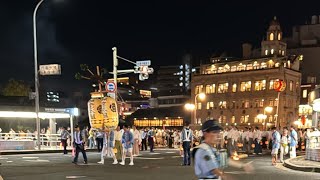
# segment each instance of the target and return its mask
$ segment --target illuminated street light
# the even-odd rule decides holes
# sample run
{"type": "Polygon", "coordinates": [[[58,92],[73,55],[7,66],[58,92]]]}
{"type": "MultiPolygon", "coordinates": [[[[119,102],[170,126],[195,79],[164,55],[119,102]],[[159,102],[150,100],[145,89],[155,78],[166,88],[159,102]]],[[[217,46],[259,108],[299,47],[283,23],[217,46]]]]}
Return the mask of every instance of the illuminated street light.
{"type": "MultiPolygon", "coordinates": [[[[271,113],[273,111],[273,107],[268,106],[266,107],[265,107],[264,111],[268,113],[271,113]]],[[[265,113],[264,112],[264,114],[265,114],[265,113]]]]}
{"type": "Polygon", "coordinates": [[[185,104],[184,108],[189,111],[193,111],[195,109],[195,105],[193,104],[192,104],[189,103],[185,104]]]}

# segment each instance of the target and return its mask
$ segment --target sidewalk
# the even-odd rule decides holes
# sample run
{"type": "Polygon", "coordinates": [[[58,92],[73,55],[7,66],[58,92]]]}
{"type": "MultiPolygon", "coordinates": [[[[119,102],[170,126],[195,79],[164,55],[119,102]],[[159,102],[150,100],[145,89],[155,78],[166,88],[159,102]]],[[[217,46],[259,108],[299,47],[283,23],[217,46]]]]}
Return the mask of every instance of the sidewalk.
{"type": "Polygon", "coordinates": [[[288,159],[284,161],[284,166],[291,169],[300,171],[311,172],[315,172],[320,173],[320,162],[315,161],[305,160],[305,156],[299,156],[299,157],[288,159]]]}

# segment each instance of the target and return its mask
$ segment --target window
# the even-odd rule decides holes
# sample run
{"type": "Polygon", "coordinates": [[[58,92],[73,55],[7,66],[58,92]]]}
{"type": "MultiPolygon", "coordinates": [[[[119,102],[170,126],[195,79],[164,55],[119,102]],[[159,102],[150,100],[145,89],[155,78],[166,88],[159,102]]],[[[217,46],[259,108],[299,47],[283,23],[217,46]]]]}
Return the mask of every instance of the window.
{"type": "Polygon", "coordinates": [[[222,83],[218,84],[218,93],[224,93],[228,92],[228,83],[222,83]]]}
{"type": "Polygon", "coordinates": [[[249,108],[250,104],[249,100],[246,100],[244,104],[244,108],[249,108]]]}
{"type": "Polygon", "coordinates": [[[232,91],[233,93],[237,91],[237,84],[235,82],[232,86],[232,91]]]}
{"type": "Polygon", "coordinates": [[[215,84],[211,84],[213,85],[206,85],[206,94],[216,93],[215,92],[215,84]]]}
{"type": "Polygon", "coordinates": [[[273,106],[274,105],[273,101],[274,102],[273,100],[269,100],[269,106],[273,106]]]}
{"type": "Polygon", "coordinates": [[[197,85],[195,89],[195,94],[198,94],[203,92],[203,85],[197,85]]]}
{"type": "Polygon", "coordinates": [[[273,60],[271,58],[268,62],[268,68],[273,68],[274,64],[273,60]]]}
{"type": "Polygon", "coordinates": [[[235,116],[232,116],[231,119],[231,123],[235,123],[235,116]]]}
{"type": "Polygon", "coordinates": [[[280,49],[278,54],[281,55],[281,51],[280,49]]]}
{"type": "Polygon", "coordinates": [[[299,93],[300,86],[299,83],[300,82],[296,82],[296,92],[299,93]]]}
{"type": "Polygon", "coordinates": [[[247,66],[247,70],[252,70],[253,69],[253,65],[252,64],[248,64],[247,66]]]}
{"type": "Polygon", "coordinates": [[[262,70],[263,68],[267,68],[267,63],[263,62],[262,61],[261,66],[262,70]]]}
{"type": "Polygon", "coordinates": [[[213,109],[214,107],[214,102],[207,102],[207,108],[205,109],[213,109]]]}
{"type": "Polygon", "coordinates": [[[269,86],[269,90],[275,89],[274,88],[275,81],[279,80],[277,79],[272,79],[271,81],[270,79],[269,86]]]}
{"type": "Polygon", "coordinates": [[[244,122],[245,117],[243,116],[241,116],[240,121],[241,124],[245,123],[244,122]]]}
{"type": "Polygon", "coordinates": [[[237,66],[237,71],[239,71],[246,70],[246,65],[245,65],[241,63],[237,66]]]}
{"type": "Polygon", "coordinates": [[[255,91],[261,91],[266,89],[266,80],[261,80],[259,81],[255,81],[255,89],[254,87],[255,91]]]}
{"type": "Polygon", "coordinates": [[[231,66],[231,72],[233,72],[237,71],[237,66],[231,66]]]}
{"type": "Polygon", "coordinates": [[[260,66],[257,62],[256,60],[253,65],[253,69],[259,69],[260,67],[260,66]]]}
{"type": "Polygon", "coordinates": [[[232,101],[232,108],[235,108],[236,106],[236,102],[234,101],[232,101]]]}
{"type": "Polygon", "coordinates": [[[227,106],[227,105],[226,101],[220,101],[219,103],[219,107],[222,108],[226,108],[227,106]]]}
{"type": "Polygon", "coordinates": [[[277,62],[276,64],[275,62],[275,67],[279,67],[280,65],[281,64],[277,62]]]}
{"type": "Polygon", "coordinates": [[[254,119],[254,123],[259,123],[259,118],[256,116],[254,119]]]}
{"type": "Polygon", "coordinates": [[[196,86],[195,89],[195,94],[199,94],[199,86],[196,86]]]}
{"type": "Polygon", "coordinates": [[[274,54],[274,49],[271,49],[271,54],[274,54]]]}
{"type": "Polygon", "coordinates": [[[230,67],[227,63],[224,67],[224,72],[229,72],[230,71],[230,67]]]}
{"type": "Polygon", "coordinates": [[[278,40],[281,40],[281,35],[282,34],[278,33],[278,40]]]}
{"type": "Polygon", "coordinates": [[[240,87],[240,91],[243,92],[247,91],[251,91],[251,81],[243,81],[245,82],[241,82],[240,87]]]}
{"type": "Polygon", "coordinates": [[[242,123],[248,123],[249,121],[249,115],[244,115],[246,116],[241,116],[240,123],[244,124],[242,123]]]}
{"type": "Polygon", "coordinates": [[[265,55],[268,55],[268,50],[266,49],[265,51],[265,55]]]}
{"type": "Polygon", "coordinates": [[[274,106],[278,106],[278,100],[277,97],[274,101],[274,106]]]}
{"type": "Polygon", "coordinates": [[[259,100],[256,99],[255,102],[255,106],[256,108],[259,107],[259,100]]]}
{"type": "Polygon", "coordinates": [[[197,108],[195,109],[201,110],[202,108],[202,103],[200,102],[201,103],[197,103],[197,108]]]}
{"type": "Polygon", "coordinates": [[[270,33],[269,39],[271,40],[269,41],[273,41],[274,39],[274,33],[270,33]]]}
{"type": "Polygon", "coordinates": [[[307,89],[304,89],[303,92],[303,98],[307,98],[308,94],[307,89]]]}
{"type": "Polygon", "coordinates": [[[224,68],[223,67],[219,67],[218,69],[218,73],[220,73],[224,72],[224,68]]]}
{"type": "Polygon", "coordinates": [[[285,54],[285,51],[283,49],[282,51],[282,56],[286,55],[285,54]]]}
{"type": "Polygon", "coordinates": [[[264,99],[260,99],[262,100],[259,102],[259,107],[264,107],[264,99]]]}
{"type": "Polygon", "coordinates": [[[273,116],[271,115],[269,115],[268,120],[269,122],[273,122],[273,116]]]}
{"type": "Polygon", "coordinates": [[[226,123],[226,116],[222,115],[219,117],[219,123],[226,123]]]}
{"type": "Polygon", "coordinates": [[[293,90],[293,81],[290,81],[289,88],[292,93],[293,90]]]}

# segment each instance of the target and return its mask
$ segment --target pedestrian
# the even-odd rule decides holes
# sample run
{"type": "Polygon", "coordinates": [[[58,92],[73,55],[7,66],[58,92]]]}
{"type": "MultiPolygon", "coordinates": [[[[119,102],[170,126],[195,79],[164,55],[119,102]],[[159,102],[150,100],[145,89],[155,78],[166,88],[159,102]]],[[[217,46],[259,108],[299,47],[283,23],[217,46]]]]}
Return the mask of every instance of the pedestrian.
{"type": "Polygon", "coordinates": [[[95,142],[94,144],[94,132],[92,128],[89,130],[88,144],[89,142],[89,149],[90,149],[94,148],[95,144],[94,146],[95,142]]]}
{"type": "Polygon", "coordinates": [[[249,154],[249,150],[248,146],[249,142],[249,128],[247,127],[245,127],[245,130],[242,134],[241,139],[242,137],[243,146],[243,150],[248,154],[249,154]]]}
{"type": "Polygon", "coordinates": [[[133,134],[130,130],[128,126],[129,125],[124,125],[124,132],[122,138],[123,151],[122,158],[122,162],[119,164],[124,165],[125,165],[125,158],[127,153],[129,153],[130,158],[130,162],[129,165],[134,165],[133,160],[133,143],[134,141],[133,134]]]}
{"type": "Polygon", "coordinates": [[[102,129],[98,129],[98,132],[97,130],[96,134],[97,148],[98,152],[101,152],[103,147],[103,140],[104,132],[102,132],[102,129]]]}
{"type": "Polygon", "coordinates": [[[288,154],[289,150],[290,136],[288,134],[288,130],[287,128],[283,128],[283,132],[280,142],[280,162],[283,163],[283,156],[287,154],[288,154]]]}
{"type": "Polygon", "coordinates": [[[295,158],[296,156],[296,148],[298,141],[298,137],[297,133],[294,128],[294,126],[291,126],[290,131],[291,129],[290,136],[291,140],[290,143],[290,158],[295,158]]]}
{"type": "Polygon", "coordinates": [[[181,143],[182,145],[184,154],[183,155],[183,164],[181,165],[186,166],[186,165],[190,166],[191,162],[190,161],[190,150],[193,146],[193,135],[192,131],[189,126],[190,123],[189,122],[185,122],[185,126],[183,130],[182,131],[181,143]]]}
{"type": "Polygon", "coordinates": [[[147,133],[146,129],[142,129],[141,132],[141,141],[142,139],[141,146],[141,151],[147,150],[147,133]]]}
{"type": "Polygon", "coordinates": [[[272,136],[272,149],[271,153],[272,157],[272,165],[276,165],[277,161],[277,157],[280,146],[280,134],[276,129],[276,127],[273,127],[272,130],[273,131],[272,136]]]}
{"type": "Polygon", "coordinates": [[[61,130],[61,142],[64,149],[63,154],[67,154],[68,153],[67,150],[67,142],[68,138],[70,135],[68,131],[67,131],[65,127],[62,127],[61,130]]]}
{"type": "MultiPolygon", "coordinates": [[[[204,122],[202,126],[203,135],[204,139],[202,143],[198,146],[194,148],[193,152],[194,156],[194,164],[195,174],[199,180],[210,179],[223,179],[228,177],[222,172],[220,162],[222,162],[221,156],[217,150],[217,149],[213,147],[213,144],[219,144],[221,137],[221,133],[222,127],[219,125],[217,120],[209,120],[204,122]]],[[[253,170],[252,166],[249,164],[244,164],[234,161],[230,159],[228,162],[230,167],[231,166],[240,168],[244,168],[245,171],[249,172],[253,170]]]]}
{"type": "Polygon", "coordinates": [[[84,138],[82,136],[82,132],[81,134],[79,125],[75,125],[75,129],[74,136],[73,145],[76,151],[74,159],[72,163],[77,164],[78,160],[79,151],[80,152],[81,152],[83,156],[84,162],[84,164],[87,164],[88,163],[87,159],[86,152],[84,145],[85,145],[83,140],[84,138]]]}
{"type": "Polygon", "coordinates": [[[117,126],[116,130],[114,131],[115,137],[115,144],[116,154],[116,158],[118,161],[122,160],[123,147],[122,146],[122,137],[123,133],[120,129],[120,126],[117,126]]]}
{"type": "Polygon", "coordinates": [[[134,139],[133,148],[133,156],[138,156],[139,154],[139,147],[141,144],[142,138],[141,140],[141,135],[139,131],[134,125],[133,127],[133,135],[134,139]]]}
{"type": "Polygon", "coordinates": [[[259,127],[256,126],[255,131],[253,135],[254,135],[254,142],[255,146],[254,149],[254,154],[260,154],[258,155],[262,154],[262,148],[260,144],[261,138],[262,140],[261,131],[260,132],[259,127]]]}
{"type": "Polygon", "coordinates": [[[112,164],[118,164],[118,162],[114,153],[113,149],[115,145],[115,135],[114,131],[109,129],[110,128],[105,128],[105,131],[103,139],[103,148],[101,152],[101,161],[97,162],[100,164],[104,164],[104,159],[107,154],[110,154],[114,161],[112,164]]]}
{"type": "Polygon", "coordinates": [[[154,127],[152,127],[148,132],[148,143],[150,147],[150,152],[155,152],[153,151],[154,147],[154,138],[155,134],[154,127]]]}

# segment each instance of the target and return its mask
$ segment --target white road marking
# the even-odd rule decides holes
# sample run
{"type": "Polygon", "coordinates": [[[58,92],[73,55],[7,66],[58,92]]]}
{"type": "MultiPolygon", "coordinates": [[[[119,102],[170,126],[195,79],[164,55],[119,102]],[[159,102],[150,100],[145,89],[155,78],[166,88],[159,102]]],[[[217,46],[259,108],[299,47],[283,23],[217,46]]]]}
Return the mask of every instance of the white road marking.
{"type": "Polygon", "coordinates": [[[146,159],[149,160],[147,159],[151,160],[162,159],[165,159],[162,157],[158,158],[154,158],[142,157],[137,157],[133,159],[146,159]]]}
{"type": "Polygon", "coordinates": [[[161,153],[148,153],[151,155],[159,155],[161,153]]]}
{"type": "Polygon", "coordinates": [[[24,159],[38,159],[40,157],[21,157],[24,159]]]}
{"type": "Polygon", "coordinates": [[[244,174],[246,172],[238,171],[231,171],[229,172],[225,172],[223,173],[230,174],[244,174]]]}
{"type": "Polygon", "coordinates": [[[178,152],[166,152],[164,153],[171,154],[176,154],[178,152]]]}
{"type": "Polygon", "coordinates": [[[7,160],[9,158],[0,158],[0,160],[7,160]]]}
{"type": "Polygon", "coordinates": [[[31,162],[51,162],[49,160],[45,160],[37,159],[35,160],[26,160],[24,161],[31,162]]]}
{"type": "Polygon", "coordinates": [[[5,161],[8,163],[14,162],[12,161],[5,161]]]}
{"type": "Polygon", "coordinates": [[[88,176],[66,176],[66,179],[71,179],[84,178],[88,176]]]}
{"type": "Polygon", "coordinates": [[[172,156],[172,158],[183,158],[180,156],[172,156]]]}

